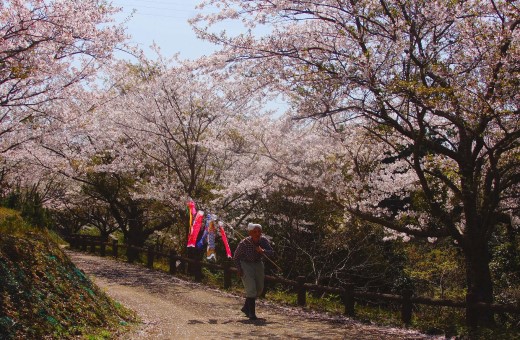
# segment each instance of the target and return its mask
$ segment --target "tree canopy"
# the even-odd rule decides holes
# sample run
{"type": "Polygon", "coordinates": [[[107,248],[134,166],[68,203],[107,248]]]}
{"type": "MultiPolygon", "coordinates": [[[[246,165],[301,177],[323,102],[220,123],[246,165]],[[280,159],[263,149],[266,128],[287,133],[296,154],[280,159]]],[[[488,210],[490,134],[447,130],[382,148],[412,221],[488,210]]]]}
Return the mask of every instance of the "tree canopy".
{"type": "MultiPolygon", "coordinates": [[[[262,1],[218,1],[225,9],[217,14],[196,18],[195,23],[212,24],[223,20],[239,18],[251,27],[264,24],[272,25],[272,32],[264,36],[213,34],[207,29],[199,29],[200,36],[223,45],[222,53],[245,68],[254,69],[260,82],[286,93],[295,107],[294,117],[321,119],[335,133],[358,141],[347,146],[351,157],[340,167],[343,183],[334,183],[330,190],[348,212],[403,236],[450,237],[461,247],[466,257],[469,291],[483,301],[493,301],[489,267],[488,242],[495,229],[502,223],[511,223],[511,216],[518,214],[520,116],[518,91],[519,49],[519,7],[510,1],[262,1]]],[[[215,3],[207,0],[202,6],[215,3]]]]}
{"type": "MultiPolygon", "coordinates": [[[[121,26],[111,24],[111,16],[118,10],[105,1],[10,1],[0,4],[0,132],[5,168],[18,170],[2,176],[4,193],[16,182],[35,183],[36,174],[54,184],[57,175],[64,177],[45,204],[55,209],[74,212],[80,220],[95,212],[90,223],[106,231],[117,225],[134,244],[140,244],[155,231],[182,224],[185,203],[191,198],[237,225],[248,219],[268,221],[281,230],[274,231],[285,249],[306,252],[307,264],[318,280],[324,275],[314,267],[321,263],[341,281],[352,279],[344,269],[382,261],[363,261],[367,249],[381,251],[379,259],[394,250],[385,248],[380,241],[421,239],[453,246],[463,254],[468,294],[483,302],[494,302],[491,257],[498,239],[508,239],[514,251],[514,234],[520,218],[520,178],[519,35],[520,9],[515,1],[299,0],[202,0],[199,6],[221,9],[191,20],[199,37],[221,45],[220,51],[195,61],[163,60],[112,61],[112,51],[125,40],[121,26]],[[212,31],[212,26],[237,18],[244,23],[244,33],[236,35],[212,31]],[[289,102],[288,112],[274,116],[264,107],[272,97],[280,95],[289,102]],[[105,72],[106,83],[92,82],[101,65],[111,63],[105,72]],[[95,209],[80,207],[85,196],[95,209]],[[318,236],[325,244],[314,245],[312,235],[318,236]],[[335,253],[343,259],[332,264],[335,253]],[[304,247],[286,237],[303,241],[304,247]],[[364,249],[352,246],[358,240],[364,249]],[[342,241],[342,249],[331,249],[342,241]]],[[[445,282],[417,266],[416,275],[437,280],[444,290],[445,282]]]]}

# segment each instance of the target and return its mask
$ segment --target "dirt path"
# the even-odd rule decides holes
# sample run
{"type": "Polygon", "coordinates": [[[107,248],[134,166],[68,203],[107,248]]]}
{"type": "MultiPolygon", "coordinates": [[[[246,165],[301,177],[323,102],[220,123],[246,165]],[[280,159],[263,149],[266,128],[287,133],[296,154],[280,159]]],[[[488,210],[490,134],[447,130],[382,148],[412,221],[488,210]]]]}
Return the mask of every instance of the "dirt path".
{"type": "Polygon", "coordinates": [[[342,317],[331,318],[326,315],[306,312],[299,308],[281,307],[265,301],[259,301],[257,307],[258,321],[251,321],[244,317],[240,310],[243,298],[221,291],[208,288],[202,285],[182,280],[161,272],[148,269],[138,265],[130,265],[124,262],[68,251],[72,261],[114,299],[137,312],[143,322],[131,335],[124,335],[124,339],[253,339],[257,338],[280,339],[434,339],[415,332],[401,329],[380,327],[362,324],[342,317]]]}

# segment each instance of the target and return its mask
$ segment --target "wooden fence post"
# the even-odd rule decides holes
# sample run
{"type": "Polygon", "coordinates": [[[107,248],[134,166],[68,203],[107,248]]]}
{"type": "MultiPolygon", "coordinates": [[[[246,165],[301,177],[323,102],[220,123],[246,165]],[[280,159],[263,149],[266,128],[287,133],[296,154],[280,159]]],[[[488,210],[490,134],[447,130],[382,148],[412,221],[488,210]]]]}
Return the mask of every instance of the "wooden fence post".
{"type": "Polygon", "coordinates": [[[183,260],[183,255],[181,252],[180,257],[179,261],[180,261],[178,268],[176,270],[184,274],[186,274],[188,273],[187,268],[188,267],[186,261],[183,260]]]}
{"type": "Polygon", "coordinates": [[[201,282],[202,280],[202,267],[201,263],[199,259],[195,259],[195,262],[193,270],[194,270],[194,277],[196,282],[201,282]]]}
{"type": "Polygon", "coordinates": [[[147,250],[147,267],[149,268],[153,268],[154,257],[155,257],[154,249],[151,245],[147,250]]]}
{"type": "Polygon", "coordinates": [[[169,273],[173,275],[175,275],[177,271],[176,262],[177,262],[176,255],[177,255],[175,250],[173,248],[171,251],[170,249],[169,264],[169,273]]]}
{"type": "Polygon", "coordinates": [[[106,253],[106,244],[104,240],[101,240],[100,247],[100,255],[103,257],[105,257],[106,253]]]}
{"type": "Polygon", "coordinates": [[[134,263],[135,261],[138,257],[138,252],[137,248],[132,245],[128,245],[126,255],[127,253],[127,262],[130,263],[134,263]]]}
{"type": "Polygon", "coordinates": [[[344,285],[344,290],[342,298],[343,299],[344,307],[344,314],[351,317],[355,316],[355,310],[354,289],[354,285],[350,283],[348,283],[344,285]]]}
{"type": "Polygon", "coordinates": [[[92,237],[91,239],[90,237],[90,251],[95,254],[96,252],[96,244],[97,240],[96,239],[92,237]]]}
{"type": "Polygon", "coordinates": [[[112,240],[112,251],[114,258],[117,258],[118,256],[118,241],[116,240],[112,240]]]}
{"type": "Polygon", "coordinates": [[[81,237],[81,249],[84,251],[88,250],[87,249],[87,241],[86,239],[83,235],[79,237],[81,237]]]}
{"type": "Polygon", "coordinates": [[[412,315],[412,301],[411,303],[412,291],[407,289],[402,292],[402,300],[401,315],[402,321],[405,325],[409,325],[411,323],[412,315]]]}
{"type": "Polygon", "coordinates": [[[231,286],[231,276],[230,263],[228,260],[224,260],[223,267],[224,267],[223,271],[224,285],[224,289],[229,289],[231,286]]]}
{"type": "Polygon", "coordinates": [[[303,276],[298,276],[297,279],[297,301],[299,306],[305,306],[306,304],[306,290],[304,285],[305,283],[305,277],[303,276]]]}
{"type": "Polygon", "coordinates": [[[76,249],[77,247],[77,237],[74,235],[70,235],[69,238],[69,242],[70,246],[72,249],[76,249]]]}

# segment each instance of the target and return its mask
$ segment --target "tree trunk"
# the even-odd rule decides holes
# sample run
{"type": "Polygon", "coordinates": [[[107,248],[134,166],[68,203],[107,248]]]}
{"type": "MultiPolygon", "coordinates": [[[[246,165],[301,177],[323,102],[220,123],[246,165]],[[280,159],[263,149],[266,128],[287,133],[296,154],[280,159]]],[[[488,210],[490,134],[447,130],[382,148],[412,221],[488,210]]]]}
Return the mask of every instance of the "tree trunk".
{"type": "MultiPolygon", "coordinates": [[[[465,250],[466,268],[466,275],[468,287],[468,294],[471,294],[475,302],[493,303],[493,283],[489,266],[490,256],[487,243],[480,240],[471,240],[465,250]]],[[[474,307],[469,306],[469,309],[472,310],[473,315],[477,315],[477,324],[481,326],[490,326],[494,324],[494,312],[479,310],[474,307]]]]}
{"type": "Polygon", "coordinates": [[[130,215],[130,222],[129,222],[127,243],[128,247],[127,253],[128,261],[133,262],[137,260],[139,255],[139,252],[131,247],[129,246],[137,247],[142,247],[144,244],[145,238],[143,235],[141,222],[136,215],[130,215]]]}
{"type": "Polygon", "coordinates": [[[138,258],[139,253],[136,247],[138,247],[137,237],[134,232],[130,231],[129,236],[126,241],[127,246],[127,250],[126,254],[127,256],[128,262],[132,263],[136,261],[138,258]]]}

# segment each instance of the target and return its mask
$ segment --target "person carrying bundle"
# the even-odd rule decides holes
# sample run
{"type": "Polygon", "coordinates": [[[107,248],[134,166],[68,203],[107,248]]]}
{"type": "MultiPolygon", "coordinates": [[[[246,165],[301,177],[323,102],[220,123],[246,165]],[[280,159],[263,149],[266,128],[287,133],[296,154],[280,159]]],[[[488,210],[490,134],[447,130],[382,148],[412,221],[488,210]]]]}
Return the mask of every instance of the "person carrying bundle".
{"type": "Polygon", "coordinates": [[[233,259],[238,270],[238,274],[242,281],[244,286],[246,299],[244,305],[241,310],[250,320],[256,320],[256,299],[262,292],[264,288],[264,281],[265,275],[263,257],[272,258],[274,255],[274,251],[266,237],[262,236],[262,225],[249,222],[247,228],[249,236],[243,239],[238,245],[234,253],[233,259]]]}

